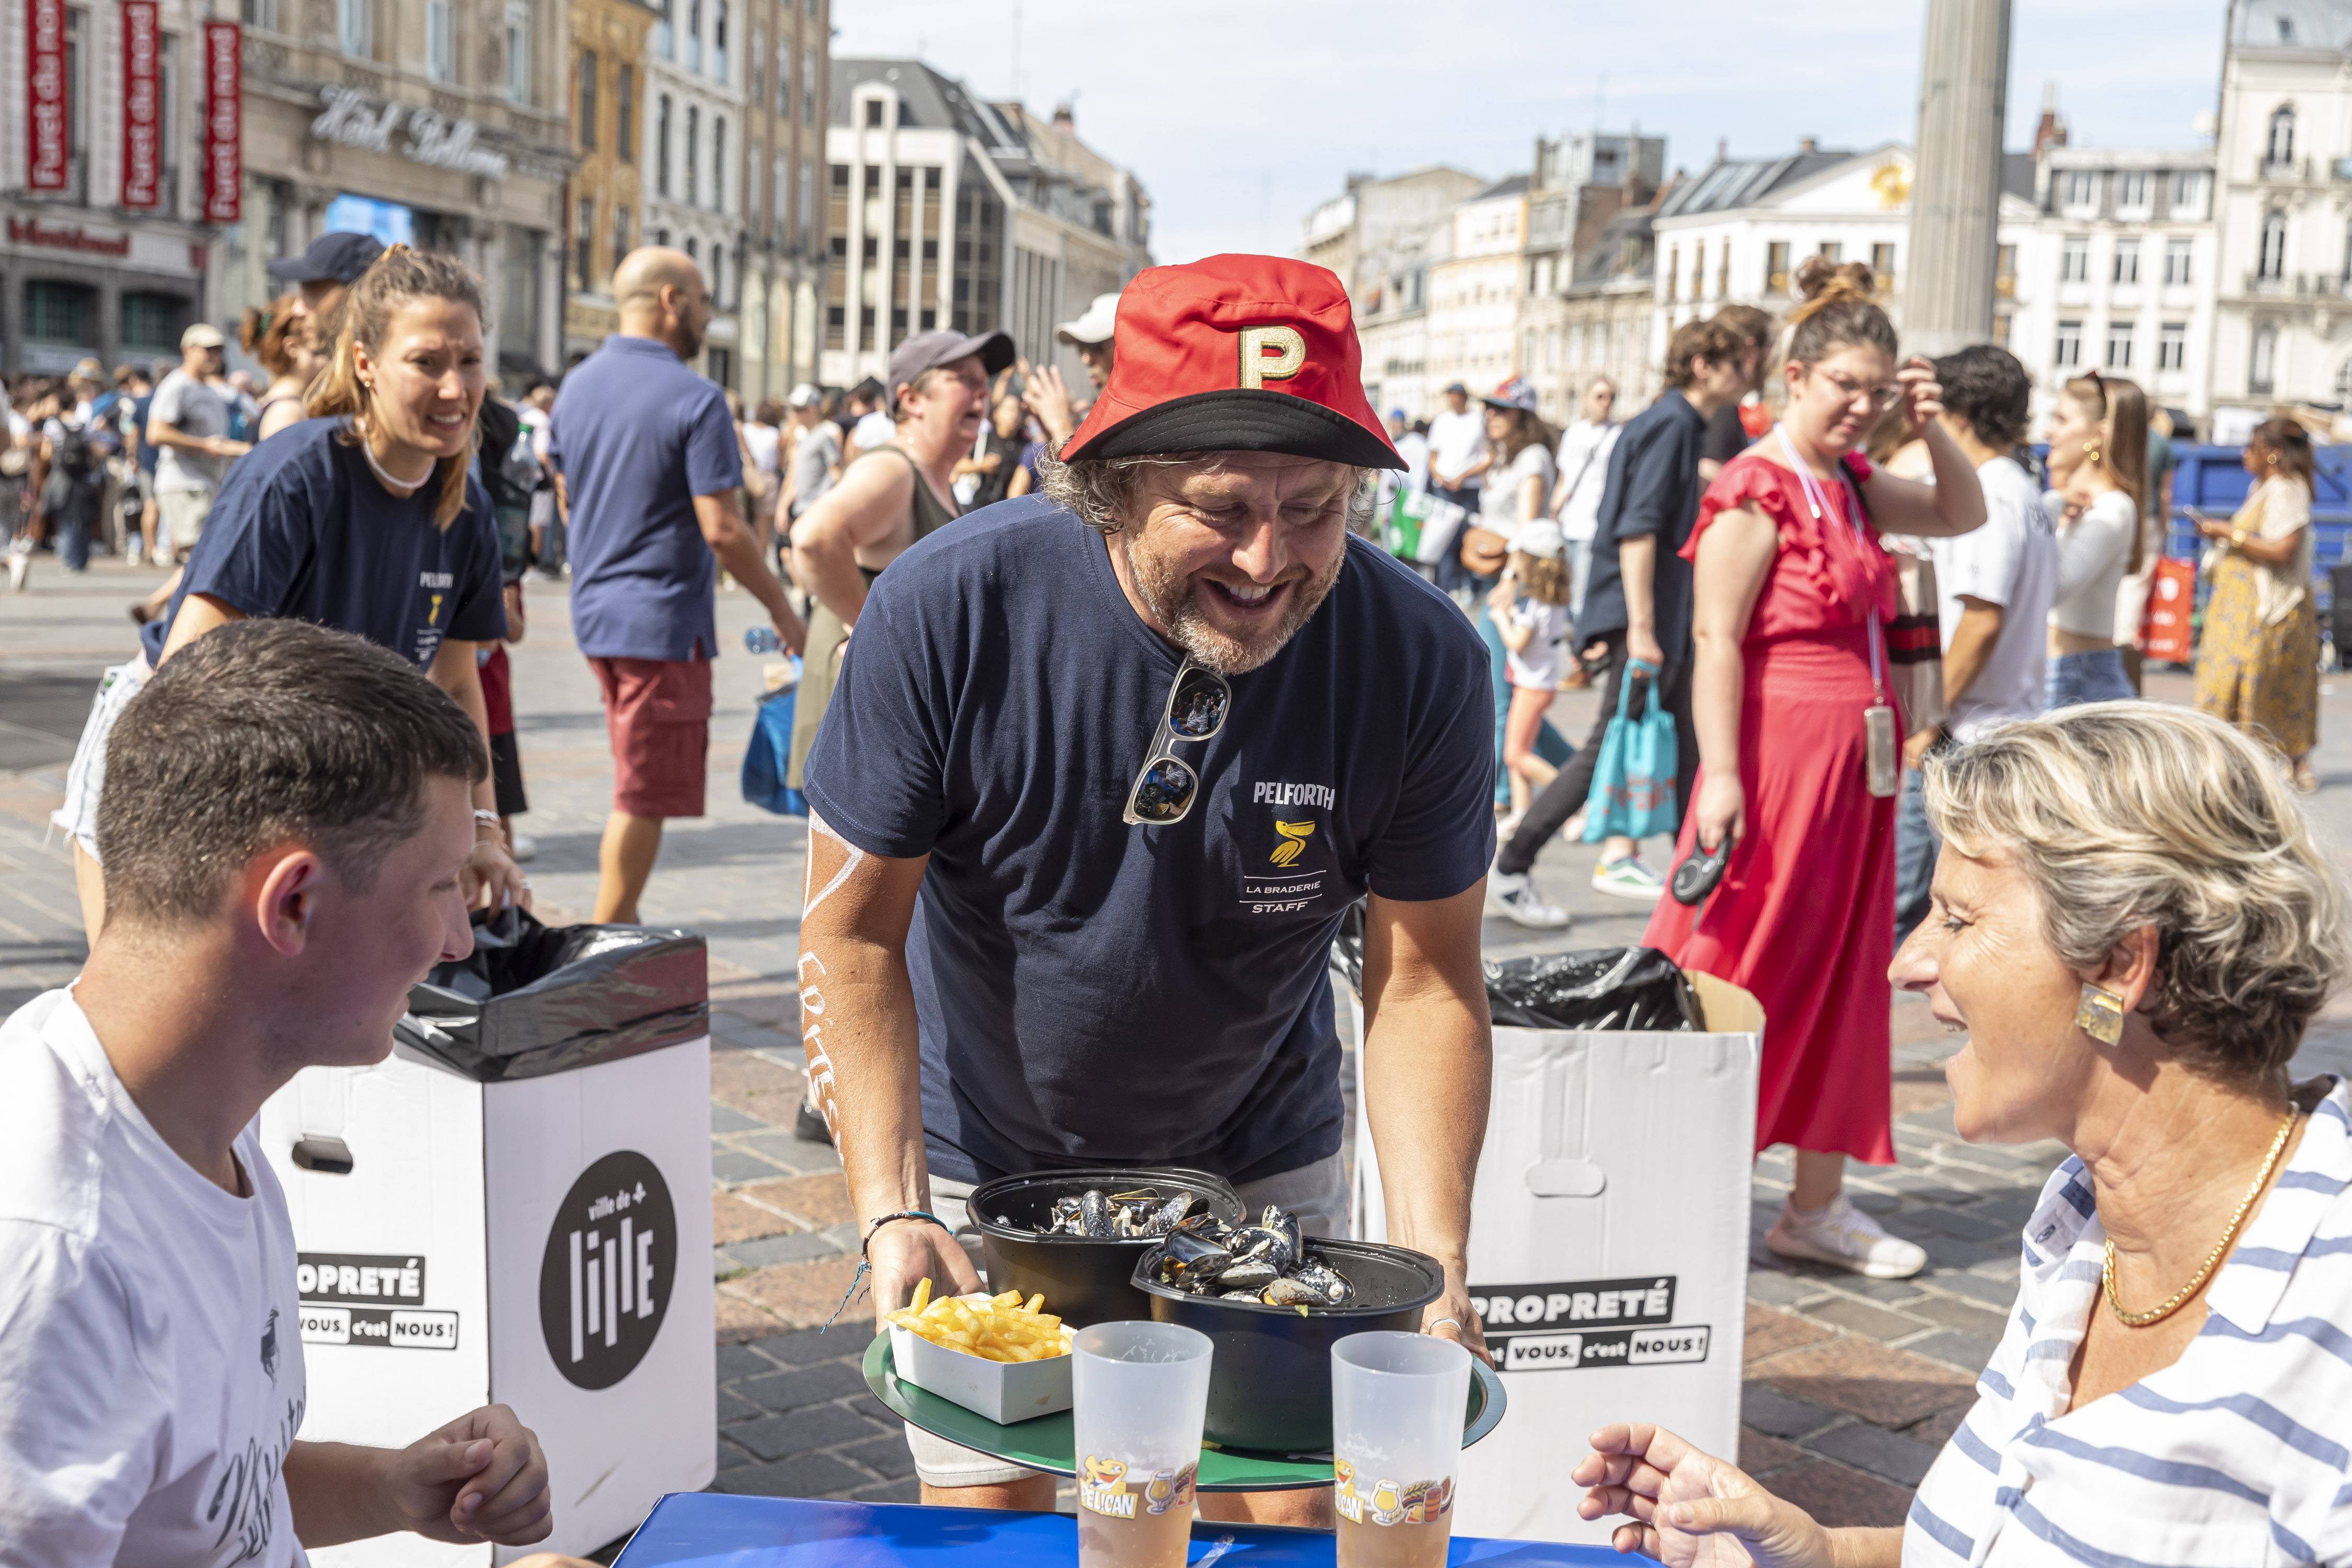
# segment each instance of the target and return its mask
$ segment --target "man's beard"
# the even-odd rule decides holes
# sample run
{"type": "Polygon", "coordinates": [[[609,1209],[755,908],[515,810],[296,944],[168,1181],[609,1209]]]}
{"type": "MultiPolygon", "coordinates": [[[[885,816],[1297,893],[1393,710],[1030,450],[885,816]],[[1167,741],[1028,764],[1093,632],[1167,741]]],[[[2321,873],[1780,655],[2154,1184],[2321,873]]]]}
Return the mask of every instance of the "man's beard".
{"type": "Polygon", "coordinates": [[[1169,637],[1199,665],[1229,677],[1248,673],[1271,660],[1319,607],[1346,563],[1344,548],[1322,574],[1295,581],[1288,606],[1272,628],[1246,642],[1213,626],[1199,606],[1198,596],[1202,591],[1196,578],[1173,572],[1163,560],[1138,552],[1135,529],[1123,529],[1115,537],[1123,542],[1132,581],[1154,617],[1169,637]]]}

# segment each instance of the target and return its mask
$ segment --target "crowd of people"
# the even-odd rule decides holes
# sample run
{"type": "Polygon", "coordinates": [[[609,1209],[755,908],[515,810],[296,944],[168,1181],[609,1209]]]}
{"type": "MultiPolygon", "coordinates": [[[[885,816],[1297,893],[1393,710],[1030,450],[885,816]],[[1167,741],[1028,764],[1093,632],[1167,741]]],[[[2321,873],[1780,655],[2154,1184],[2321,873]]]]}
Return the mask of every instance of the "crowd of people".
{"type": "MultiPolygon", "coordinates": [[[[2022,463],[2031,386],[1996,346],[1906,360],[1867,267],[1809,261],[1784,321],[1742,308],[1676,330],[1660,398],[1622,424],[1605,382],[1554,432],[1525,383],[1448,396],[1424,430],[1371,408],[1345,290],[1320,268],[1244,255],[1149,270],[1062,328],[1091,385],[1020,362],[1004,333],[915,332],[874,383],[742,410],[693,370],[712,303],[691,258],[646,247],[615,270],[620,330],[562,379],[505,402],[485,372],[482,281],[450,258],[334,235],[278,268],[289,290],[238,334],[268,375],[240,409],[208,328],[159,376],[41,391],[25,510],[73,567],[98,513],[47,501],[84,479],[179,565],[93,704],[64,803],[92,952],[82,976],[0,1026],[0,1230],[17,1241],[0,1301],[0,1524],[32,1561],[179,1560],[236,1492],[229,1528],[259,1561],[387,1530],[521,1545],[546,1532],[550,1479],[521,1412],[478,1410],[400,1452],[303,1444],[290,1220],[253,1130],[259,1104],[303,1066],[378,1060],[416,974],[470,948],[469,909],[530,901],[512,822],[523,801],[506,659],[531,567],[568,579],[573,634],[601,690],[614,767],[593,919],[635,921],[670,819],[703,814],[720,583],[753,596],[803,667],[790,771],[811,808],[799,961],[812,1132],[837,1145],[881,1320],[926,1281],[977,1289],[976,1184],[1046,1165],[1173,1163],[1209,1169],[1322,1235],[1349,1227],[1331,941],[1351,908],[1364,911],[1360,1088],[1379,1147],[1390,1234],[1443,1270],[1423,1331],[1483,1347],[1467,1279],[1470,1200],[1492,1088],[1481,916],[1565,927],[1530,879],[1536,853],[1589,805],[1620,693],[1658,705],[1677,738],[1664,858],[1604,843],[1595,887],[1653,905],[1644,944],[1754,993],[1766,1013],[1755,1142],[1797,1151],[1771,1251],[1887,1279],[1927,1261],[1843,1195],[1845,1163],[1893,1160],[1889,1010],[1898,984],[1971,1037],[1950,1068],[1962,1137],[2069,1144],[2028,1230],[2020,1311],[1900,1533],[1832,1533],[1720,1459],[1638,1422],[1603,1429],[1572,1477],[1630,1545],[1689,1560],[1717,1533],[1783,1563],[1980,1561],[2004,1531],[2153,1563],[2200,1529],[2311,1560],[2346,1559],[2341,1487],[2352,1099],[2285,1078],[2304,1027],[2352,964],[2342,894],[2292,791],[2316,722],[2308,437],[2279,419],[2246,448],[2256,489],[2236,518],[2200,520],[2218,555],[2195,712],[2137,700],[2132,644],[2167,494],[2137,387],[2086,375],[2056,398],[2043,488],[2022,463]],[[1378,499],[1426,493],[1454,530],[1423,573],[1367,540],[1378,499]],[[1602,723],[1571,748],[1544,714],[1579,679],[1596,689],[1602,723]],[[1696,899],[1660,897],[1668,869],[1713,861],[1696,899]]],[[[927,1501],[1051,1508],[1052,1478],[909,1428],[927,1501]]],[[[1328,1492],[1203,1496],[1210,1515],[1330,1527],[1328,1492]]]]}

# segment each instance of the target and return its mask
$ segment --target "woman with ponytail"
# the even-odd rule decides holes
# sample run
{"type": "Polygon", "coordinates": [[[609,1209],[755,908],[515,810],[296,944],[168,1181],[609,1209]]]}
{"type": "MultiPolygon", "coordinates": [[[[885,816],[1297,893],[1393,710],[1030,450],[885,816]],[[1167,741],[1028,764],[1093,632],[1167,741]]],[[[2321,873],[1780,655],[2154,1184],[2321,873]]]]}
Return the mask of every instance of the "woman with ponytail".
{"type": "Polygon", "coordinates": [[[2135,639],[2138,627],[2116,624],[2119,586],[2126,576],[2139,573],[2147,551],[2145,496],[2148,417],[2147,398],[2136,384],[2092,374],[2066,382],[2053,407],[2048,437],[2052,488],[2042,501],[2059,543],[2058,594],[2049,618],[2047,700],[2049,708],[2137,697],[2117,644],[2135,639]]]}
{"type": "Polygon", "coordinates": [[[1754,992],[1770,1020],[1761,1064],[1757,1146],[1795,1145],[1795,1184],[1767,1242],[1772,1250],[1881,1278],[1906,1278],[1926,1264],[1923,1250],[1885,1232],[1842,1195],[1844,1160],[1891,1163],[1890,981],[1900,737],[1906,732],[1888,668],[1885,629],[1898,607],[1895,572],[1878,533],[1943,537],[1972,531],[1987,516],[1975,465],[1939,421],[1941,391],[1926,360],[1898,365],[1896,334],[1876,302],[1871,269],[1814,258],[1797,275],[1804,301],[1790,314],[1783,367],[1787,401],[1780,424],[1726,465],[1705,495],[1684,555],[1695,563],[1694,712],[1701,762],[1695,800],[1684,819],[1675,858],[1727,857],[1720,880],[1694,905],[1662,899],[1643,940],[1686,969],[1704,970],[1754,992]],[[1883,413],[1898,405],[1933,466],[1933,486],[1875,471],[1860,451],[1883,413]]]}
{"type": "MultiPolygon", "coordinates": [[[[504,638],[501,550],[488,499],[469,473],[485,382],[481,281],[455,258],[395,245],[352,285],[331,359],[309,393],[307,416],[232,466],[167,612],[143,627],[145,658],[118,669],[101,691],[69,773],[67,802],[54,818],[77,837],[77,874],[86,925],[93,941],[104,910],[94,830],[107,736],[118,713],[152,669],[215,626],[247,616],[293,616],[363,637],[414,660],[488,733],[475,647],[504,638]]],[[[477,841],[465,879],[467,898],[529,904],[528,884],[507,851],[488,778],[475,785],[477,841]]]]}

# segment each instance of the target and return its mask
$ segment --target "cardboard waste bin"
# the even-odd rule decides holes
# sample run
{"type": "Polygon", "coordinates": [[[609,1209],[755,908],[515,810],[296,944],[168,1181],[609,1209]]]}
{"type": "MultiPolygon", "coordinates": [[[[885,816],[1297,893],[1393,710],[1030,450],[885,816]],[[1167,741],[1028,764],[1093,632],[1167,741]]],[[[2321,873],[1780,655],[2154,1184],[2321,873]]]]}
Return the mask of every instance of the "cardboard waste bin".
{"type": "MultiPolygon", "coordinates": [[[[707,981],[703,940],[688,933],[629,927],[545,928],[512,910],[478,933],[478,955],[414,988],[390,1058],[367,1068],[307,1068],[264,1106],[261,1136],[292,1210],[308,1394],[301,1438],[401,1447],[478,1405],[504,1402],[538,1435],[549,1462],[554,1525],[539,1549],[585,1554],[628,1532],[664,1493],[700,1489],[716,1473],[707,981]]],[[[445,1545],[399,1534],[310,1553],[320,1568],[493,1563],[523,1551],[445,1545]]]]}
{"type": "MultiPolygon", "coordinates": [[[[1463,1456],[1456,1531],[1466,1535],[1605,1543],[1612,1524],[1580,1521],[1575,1510],[1582,1490],[1567,1479],[1594,1428],[1614,1419],[1658,1422],[1726,1458],[1738,1453],[1760,1007],[1751,994],[1707,974],[1687,973],[1695,1027],[1664,1032],[1496,1026],[1492,1109],[1475,1180],[1468,1261],[1470,1293],[1507,1387],[1510,1411],[1501,1429],[1463,1456]]],[[[1377,1158],[1360,1100],[1357,1121],[1356,1234],[1370,1240],[1386,1238],[1377,1158]]],[[[1335,983],[1343,1013],[1351,1010],[1349,989],[1335,983]]]]}

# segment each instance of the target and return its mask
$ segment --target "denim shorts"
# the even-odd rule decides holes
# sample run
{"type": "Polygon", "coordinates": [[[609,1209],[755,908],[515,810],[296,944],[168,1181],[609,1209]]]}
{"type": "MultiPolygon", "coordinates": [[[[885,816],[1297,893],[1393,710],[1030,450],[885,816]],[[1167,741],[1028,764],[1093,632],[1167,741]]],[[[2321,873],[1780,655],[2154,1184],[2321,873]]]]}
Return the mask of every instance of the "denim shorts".
{"type": "Polygon", "coordinates": [[[2057,656],[2048,661],[2046,693],[2047,707],[2053,710],[2084,703],[2116,700],[2130,700],[2137,696],[2127,677],[2119,649],[2109,648],[2057,656]]]}

